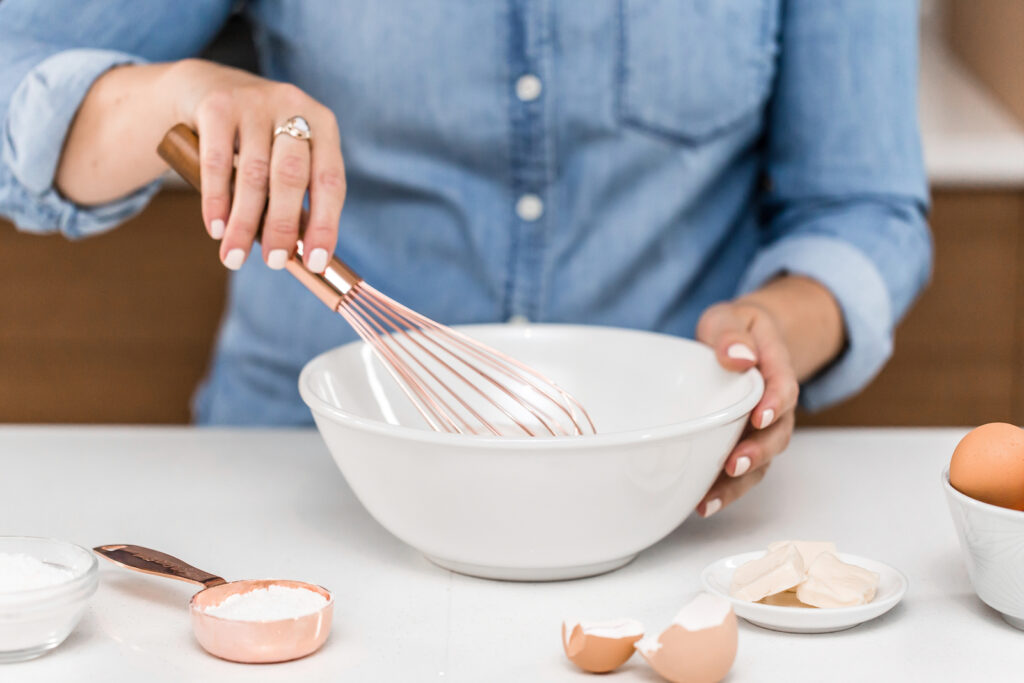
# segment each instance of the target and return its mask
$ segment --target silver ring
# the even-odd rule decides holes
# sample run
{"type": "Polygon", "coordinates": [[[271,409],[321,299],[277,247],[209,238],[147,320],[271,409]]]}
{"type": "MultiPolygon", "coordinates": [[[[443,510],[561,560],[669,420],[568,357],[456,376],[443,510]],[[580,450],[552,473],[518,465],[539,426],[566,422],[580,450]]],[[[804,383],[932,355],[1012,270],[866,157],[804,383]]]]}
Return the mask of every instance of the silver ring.
{"type": "Polygon", "coordinates": [[[308,122],[301,116],[293,116],[274,129],[274,138],[283,133],[299,140],[308,141],[311,137],[311,129],[308,122]]]}

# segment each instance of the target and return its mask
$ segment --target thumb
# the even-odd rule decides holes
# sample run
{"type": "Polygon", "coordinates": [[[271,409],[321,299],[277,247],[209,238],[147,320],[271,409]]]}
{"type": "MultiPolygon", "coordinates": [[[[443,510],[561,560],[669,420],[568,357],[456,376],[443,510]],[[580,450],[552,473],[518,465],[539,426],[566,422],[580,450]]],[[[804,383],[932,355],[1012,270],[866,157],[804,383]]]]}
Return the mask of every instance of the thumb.
{"type": "Polygon", "coordinates": [[[697,340],[709,345],[714,350],[720,365],[730,371],[744,371],[758,364],[760,359],[751,329],[753,322],[753,314],[747,309],[726,303],[713,306],[702,315],[697,327],[697,340]]]}

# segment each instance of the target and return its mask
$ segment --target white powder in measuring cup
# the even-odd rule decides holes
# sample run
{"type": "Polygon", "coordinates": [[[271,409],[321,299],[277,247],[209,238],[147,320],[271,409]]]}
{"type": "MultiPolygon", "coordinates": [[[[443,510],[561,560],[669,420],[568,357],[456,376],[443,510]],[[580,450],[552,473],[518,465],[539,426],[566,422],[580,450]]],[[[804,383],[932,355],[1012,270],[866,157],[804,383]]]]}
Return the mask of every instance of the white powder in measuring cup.
{"type": "Polygon", "coordinates": [[[327,604],[327,599],[320,594],[310,590],[276,585],[228,596],[222,603],[205,608],[204,613],[224,619],[243,621],[266,621],[296,618],[317,612],[327,604]]]}
{"type": "Polygon", "coordinates": [[[9,593],[35,589],[51,586],[66,582],[73,578],[73,573],[68,569],[44,562],[30,555],[22,553],[0,553],[0,593],[9,593]]]}

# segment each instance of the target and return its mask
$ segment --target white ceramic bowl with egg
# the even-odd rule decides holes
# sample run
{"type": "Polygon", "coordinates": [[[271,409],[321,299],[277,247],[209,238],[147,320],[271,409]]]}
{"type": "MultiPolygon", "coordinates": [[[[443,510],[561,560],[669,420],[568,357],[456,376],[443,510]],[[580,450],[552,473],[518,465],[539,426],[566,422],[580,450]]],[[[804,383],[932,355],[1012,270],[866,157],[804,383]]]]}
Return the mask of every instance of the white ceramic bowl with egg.
{"type": "Polygon", "coordinates": [[[988,605],[999,612],[1007,623],[1024,631],[1024,512],[985,503],[963,494],[950,484],[948,469],[942,473],[942,481],[971,582],[979,598],[988,605]]]}
{"type": "Polygon", "coordinates": [[[573,437],[502,437],[443,434],[430,432],[366,345],[358,342],[333,349],[311,360],[300,374],[299,388],[331,453],[358,499],[382,526],[444,568],[480,577],[515,580],[559,580],[594,575],[621,567],[676,528],[689,515],[715,479],[763,392],[763,381],[756,369],[734,374],[721,368],[711,349],[702,344],[667,335],[605,327],[562,325],[484,325],[460,327],[461,331],[538,369],[579,399],[592,416],[599,434],[573,437]]]}

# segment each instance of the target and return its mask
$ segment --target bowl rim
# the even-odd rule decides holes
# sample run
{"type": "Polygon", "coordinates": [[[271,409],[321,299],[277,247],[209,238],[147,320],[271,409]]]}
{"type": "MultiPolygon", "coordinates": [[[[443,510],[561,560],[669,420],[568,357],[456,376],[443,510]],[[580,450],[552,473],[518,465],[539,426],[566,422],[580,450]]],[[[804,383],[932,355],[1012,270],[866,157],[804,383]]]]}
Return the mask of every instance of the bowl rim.
{"type": "Polygon", "coordinates": [[[949,470],[948,465],[942,472],[941,476],[944,486],[948,495],[959,501],[975,507],[984,511],[988,514],[993,514],[995,515],[1014,519],[1019,522],[1024,520],[1024,511],[1016,510],[984,502],[969,496],[958,490],[951,484],[949,476],[949,470]]]}
{"type": "Polygon", "coordinates": [[[266,578],[264,579],[240,579],[202,588],[191,597],[188,604],[190,613],[202,617],[230,623],[257,624],[271,624],[292,623],[310,616],[320,617],[328,611],[333,611],[335,600],[334,593],[322,585],[293,579],[266,578]],[[288,617],[277,619],[245,620],[228,618],[209,613],[197,605],[197,598],[205,592],[229,585],[243,582],[252,584],[271,583],[276,585],[291,584],[302,584],[304,590],[317,589],[311,591],[326,597],[327,603],[316,611],[293,617],[288,617]]]}
{"type": "MultiPolygon", "coordinates": [[[[737,401],[716,411],[680,422],[648,428],[580,436],[571,438],[551,436],[496,437],[487,435],[451,434],[394,425],[362,417],[331,405],[318,396],[311,384],[311,377],[327,356],[364,343],[358,339],[320,353],[305,364],[299,376],[298,387],[302,399],[314,414],[324,414],[352,427],[369,432],[401,438],[402,440],[458,447],[482,447],[502,449],[521,449],[525,445],[542,443],[546,449],[577,449],[582,446],[595,447],[614,446],[635,443],[639,440],[652,441],[676,438],[727,424],[750,412],[762,398],[764,390],[764,379],[755,366],[740,374],[752,381],[752,389],[737,401]]],[[[554,323],[532,323],[525,325],[515,325],[516,329],[542,329],[546,330],[596,328],[632,334],[662,337],[685,343],[706,346],[691,339],[662,333],[620,327],[554,323]]],[[[454,329],[470,334],[474,330],[506,327],[507,323],[486,323],[471,325],[454,325],[454,329]]]]}
{"type": "Polygon", "coordinates": [[[6,607],[33,605],[38,605],[52,601],[77,598],[79,591],[89,595],[98,581],[98,559],[93,551],[77,544],[59,538],[9,534],[0,536],[0,541],[12,540],[17,541],[46,542],[66,546],[76,552],[81,552],[88,561],[84,570],[65,581],[56,584],[25,590],[6,592],[0,592],[0,600],[6,607]]]}

